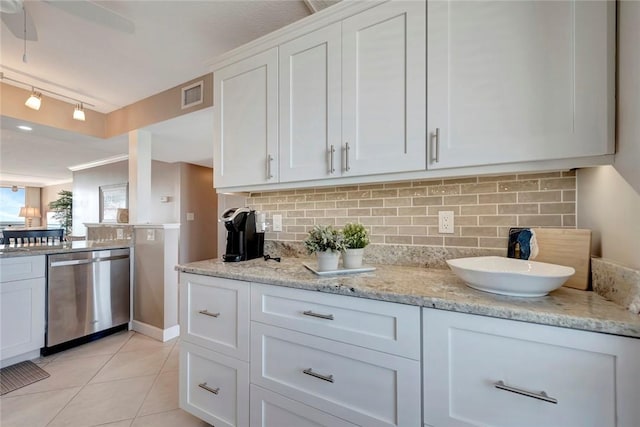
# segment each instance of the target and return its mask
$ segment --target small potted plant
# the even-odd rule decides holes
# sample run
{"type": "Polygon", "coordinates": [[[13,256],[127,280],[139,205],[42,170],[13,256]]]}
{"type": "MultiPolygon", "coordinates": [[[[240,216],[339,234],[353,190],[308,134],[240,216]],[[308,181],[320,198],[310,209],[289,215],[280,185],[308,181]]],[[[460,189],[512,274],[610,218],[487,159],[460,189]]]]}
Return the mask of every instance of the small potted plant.
{"type": "Polygon", "coordinates": [[[345,248],[342,236],[342,234],[331,226],[317,225],[313,227],[304,243],[308,253],[311,254],[316,253],[318,262],[318,271],[330,271],[337,270],[340,252],[345,248]]]}
{"type": "Polygon", "coordinates": [[[343,253],[343,265],[345,269],[358,268],[362,267],[362,261],[364,249],[370,242],[368,233],[365,227],[359,223],[346,223],[342,231],[344,238],[344,242],[346,247],[343,253]]]}

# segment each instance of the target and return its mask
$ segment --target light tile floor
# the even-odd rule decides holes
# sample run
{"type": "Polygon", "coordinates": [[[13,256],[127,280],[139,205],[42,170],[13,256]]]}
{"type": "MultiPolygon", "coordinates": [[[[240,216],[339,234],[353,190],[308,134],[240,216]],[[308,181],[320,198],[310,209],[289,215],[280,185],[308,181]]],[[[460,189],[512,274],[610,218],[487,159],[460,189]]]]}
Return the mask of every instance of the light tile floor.
{"type": "Polygon", "coordinates": [[[50,377],[5,395],[0,400],[0,427],[89,427],[93,426],[116,427],[185,427],[209,425],[178,408],[178,372],[179,344],[178,339],[163,343],[130,331],[124,331],[60,353],[34,360],[49,373],[50,377]]]}

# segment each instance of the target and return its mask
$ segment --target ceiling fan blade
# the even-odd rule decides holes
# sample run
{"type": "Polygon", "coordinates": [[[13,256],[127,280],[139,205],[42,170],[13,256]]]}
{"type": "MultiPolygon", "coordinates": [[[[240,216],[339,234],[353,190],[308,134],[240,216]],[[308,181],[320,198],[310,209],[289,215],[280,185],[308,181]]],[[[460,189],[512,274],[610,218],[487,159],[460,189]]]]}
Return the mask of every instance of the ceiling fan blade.
{"type": "Polygon", "coordinates": [[[76,16],[93,22],[122,32],[131,34],[135,32],[135,25],[132,21],[98,4],[89,1],[43,0],[47,3],[76,16]]]}
{"type": "MultiPolygon", "coordinates": [[[[14,14],[2,13],[1,16],[1,20],[15,37],[22,40],[24,37],[24,16],[22,11],[14,14]]],[[[36,28],[29,13],[25,9],[26,17],[26,41],[36,41],[38,40],[36,28]]]]}

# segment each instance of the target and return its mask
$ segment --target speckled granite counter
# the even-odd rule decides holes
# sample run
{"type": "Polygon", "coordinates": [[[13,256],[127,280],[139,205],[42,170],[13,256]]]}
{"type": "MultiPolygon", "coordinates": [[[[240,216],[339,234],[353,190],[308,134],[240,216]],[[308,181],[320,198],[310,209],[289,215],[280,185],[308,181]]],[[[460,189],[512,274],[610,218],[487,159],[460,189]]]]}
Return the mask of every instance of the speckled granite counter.
{"type": "Polygon", "coordinates": [[[133,240],[123,240],[93,241],[81,241],[65,242],[55,245],[0,245],[0,258],[7,258],[21,256],[43,255],[98,250],[105,250],[131,247],[133,244],[133,240]]]}
{"type": "Polygon", "coordinates": [[[259,259],[238,263],[224,263],[218,260],[207,260],[176,266],[178,271],[331,293],[422,306],[427,307],[522,321],[640,338],[640,317],[592,292],[581,291],[562,287],[545,297],[531,298],[517,298],[486,293],[469,288],[449,270],[444,270],[402,266],[376,265],[377,270],[370,273],[324,277],[318,276],[303,267],[303,262],[316,262],[301,258],[284,258],[281,263],[259,259]]]}

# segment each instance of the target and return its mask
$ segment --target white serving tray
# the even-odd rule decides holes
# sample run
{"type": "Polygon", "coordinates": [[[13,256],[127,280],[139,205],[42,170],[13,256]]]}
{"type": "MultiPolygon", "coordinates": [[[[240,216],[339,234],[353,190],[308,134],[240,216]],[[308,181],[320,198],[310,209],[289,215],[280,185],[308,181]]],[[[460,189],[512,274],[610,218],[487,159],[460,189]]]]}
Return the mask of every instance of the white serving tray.
{"type": "Polygon", "coordinates": [[[322,276],[338,275],[351,274],[361,273],[375,271],[376,269],[375,267],[365,266],[359,268],[347,269],[341,269],[326,271],[318,271],[312,266],[308,264],[304,263],[303,264],[306,268],[317,275],[322,276]]]}

